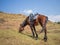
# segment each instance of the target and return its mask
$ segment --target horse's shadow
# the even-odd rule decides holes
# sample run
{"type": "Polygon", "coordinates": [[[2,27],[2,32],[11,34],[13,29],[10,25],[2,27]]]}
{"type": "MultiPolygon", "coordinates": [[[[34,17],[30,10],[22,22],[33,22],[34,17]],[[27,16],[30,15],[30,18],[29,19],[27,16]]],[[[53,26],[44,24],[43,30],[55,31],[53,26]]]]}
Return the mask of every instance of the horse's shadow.
{"type": "MultiPolygon", "coordinates": [[[[30,35],[27,34],[22,33],[20,33],[23,35],[25,35],[32,38],[34,40],[44,40],[44,39],[38,37],[38,39],[32,37],[34,36],[30,35]]],[[[43,41],[45,42],[47,41],[43,41]]]]}
{"type": "Polygon", "coordinates": [[[28,35],[23,33],[20,34],[22,34],[32,38],[32,35],[28,35]]]}
{"type": "MultiPolygon", "coordinates": [[[[22,34],[32,38],[32,39],[37,40],[34,38],[32,37],[34,36],[22,33],[20,34],[22,34]]],[[[40,39],[39,36],[38,39],[40,39]]]]}

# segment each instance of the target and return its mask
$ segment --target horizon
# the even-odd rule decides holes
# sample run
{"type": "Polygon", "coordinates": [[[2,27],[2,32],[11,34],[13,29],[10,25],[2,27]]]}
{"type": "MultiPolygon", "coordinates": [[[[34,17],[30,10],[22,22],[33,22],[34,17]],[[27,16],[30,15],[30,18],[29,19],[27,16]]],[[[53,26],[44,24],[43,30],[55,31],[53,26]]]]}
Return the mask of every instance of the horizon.
{"type": "Polygon", "coordinates": [[[34,13],[38,13],[48,16],[49,20],[53,21],[54,22],[60,21],[60,0],[0,0],[0,4],[1,8],[0,6],[0,11],[8,13],[17,14],[26,14],[27,17],[30,13],[36,14],[34,13]]]}

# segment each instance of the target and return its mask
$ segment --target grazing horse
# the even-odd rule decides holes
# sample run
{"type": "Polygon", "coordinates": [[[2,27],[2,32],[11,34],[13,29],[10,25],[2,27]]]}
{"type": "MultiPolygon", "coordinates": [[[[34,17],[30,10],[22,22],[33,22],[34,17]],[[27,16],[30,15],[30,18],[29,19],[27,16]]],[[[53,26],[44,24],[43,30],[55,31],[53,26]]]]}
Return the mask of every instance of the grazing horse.
{"type": "Polygon", "coordinates": [[[19,30],[20,34],[24,29],[25,26],[28,25],[30,26],[33,36],[33,38],[34,38],[38,39],[38,35],[36,31],[35,26],[37,26],[39,22],[40,26],[41,24],[42,29],[40,33],[44,31],[44,41],[47,41],[47,33],[46,26],[48,19],[48,17],[41,14],[37,14],[37,18],[33,21],[34,23],[35,24],[31,25],[29,20],[29,16],[24,20],[22,24],[20,24],[19,30]]]}

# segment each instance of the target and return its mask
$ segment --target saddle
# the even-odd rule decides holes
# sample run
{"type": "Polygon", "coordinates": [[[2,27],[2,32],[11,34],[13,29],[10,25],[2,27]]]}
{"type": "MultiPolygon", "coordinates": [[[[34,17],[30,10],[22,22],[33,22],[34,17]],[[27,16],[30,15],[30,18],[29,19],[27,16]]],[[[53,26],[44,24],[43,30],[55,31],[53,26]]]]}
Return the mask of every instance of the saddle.
{"type": "MultiPolygon", "coordinates": [[[[38,26],[38,20],[36,15],[32,20],[31,22],[34,22],[36,26],[37,24],[38,26]]],[[[28,19],[29,24],[30,23],[30,19],[28,19]]]]}
{"type": "Polygon", "coordinates": [[[35,21],[37,19],[37,15],[33,17],[31,17],[30,16],[29,21],[35,21]]]}

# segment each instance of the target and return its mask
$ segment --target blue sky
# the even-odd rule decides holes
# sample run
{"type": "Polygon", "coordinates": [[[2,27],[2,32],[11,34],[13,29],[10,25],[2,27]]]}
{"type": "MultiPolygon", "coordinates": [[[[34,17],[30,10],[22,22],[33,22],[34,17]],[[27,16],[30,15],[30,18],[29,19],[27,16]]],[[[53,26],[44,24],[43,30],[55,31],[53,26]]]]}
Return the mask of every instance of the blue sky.
{"type": "Polygon", "coordinates": [[[32,11],[33,13],[37,13],[37,12],[48,16],[50,20],[52,20],[52,21],[60,21],[59,19],[60,19],[60,0],[0,0],[0,11],[7,12],[8,13],[20,14],[20,13],[27,14],[31,13],[32,11]],[[52,16],[54,16],[52,17],[52,16]],[[54,18],[53,17],[54,17],[54,18]],[[58,17],[59,17],[59,18],[58,17]]]}

